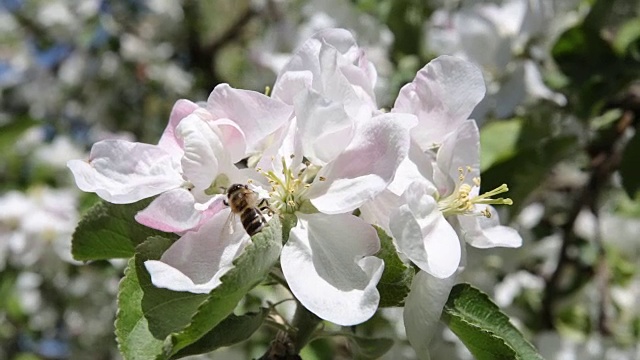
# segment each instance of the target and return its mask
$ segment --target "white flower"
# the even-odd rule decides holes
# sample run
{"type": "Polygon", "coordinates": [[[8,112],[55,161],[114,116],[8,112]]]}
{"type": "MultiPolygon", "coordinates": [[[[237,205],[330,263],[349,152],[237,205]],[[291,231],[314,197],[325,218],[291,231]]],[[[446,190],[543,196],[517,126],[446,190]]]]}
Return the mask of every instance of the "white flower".
{"type": "Polygon", "coordinates": [[[550,3],[546,0],[509,0],[500,7],[494,4],[481,4],[452,13],[441,10],[435,12],[432,18],[432,28],[428,31],[429,43],[435,53],[456,55],[467,59],[481,66],[490,85],[488,95],[475,112],[476,118],[484,117],[485,113],[491,111],[499,118],[510,116],[516,107],[524,101],[528,95],[537,98],[547,99],[562,105],[567,102],[563,95],[552,92],[543,82],[538,63],[545,59],[536,59],[532,56],[537,52],[526,48],[535,46],[535,41],[546,36],[554,16],[550,3]]]}
{"type": "Polygon", "coordinates": [[[0,197],[0,265],[2,269],[7,258],[22,266],[31,266],[42,261],[46,261],[51,254],[55,255],[55,262],[59,262],[59,259],[71,263],[77,263],[71,257],[71,236],[78,222],[77,204],[77,194],[69,189],[53,189],[42,187],[30,189],[27,194],[16,191],[11,191],[0,197]]]}
{"type": "Polygon", "coordinates": [[[94,192],[107,201],[114,203],[131,203],[152,196],[159,195],[146,209],[137,214],[136,220],[144,225],[168,232],[179,232],[195,228],[220,208],[214,206],[223,200],[221,186],[227,186],[232,182],[246,182],[249,175],[233,165],[256,150],[254,146],[289,119],[290,106],[255,92],[232,89],[226,83],[216,87],[212,93],[205,109],[187,100],[179,100],[173,108],[169,122],[158,144],[154,145],[117,140],[107,140],[96,143],[92,149],[89,161],[73,160],[67,164],[75,176],[78,187],[83,191],[94,192]],[[261,106],[246,107],[247,103],[261,106]]]}
{"type": "Polygon", "coordinates": [[[379,297],[376,285],[382,273],[384,262],[372,256],[380,249],[379,240],[373,226],[350,213],[384,191],[394,178],[395,170],[406,156],[409,146],[409,129],[415,125],[415,116],[407,114],[384,113],[376,109],[373,88],[375,81],[375,71],[347,30],[329,29],[319,33],[302,45],[280,74],[274,88],[274,96],[294,105],[295,117],[287,127],[281,131],[282,138],[266,151],[259,165],[271,184],[271,205],[281,213],[295,214],[298,220],[297,225],[292,229],[281,255],[281,266],[286,279],[295,296],[306,308],[320,317],[341,325],[353,325],[364,321],[371,317],[378,307],[379,297]]]}

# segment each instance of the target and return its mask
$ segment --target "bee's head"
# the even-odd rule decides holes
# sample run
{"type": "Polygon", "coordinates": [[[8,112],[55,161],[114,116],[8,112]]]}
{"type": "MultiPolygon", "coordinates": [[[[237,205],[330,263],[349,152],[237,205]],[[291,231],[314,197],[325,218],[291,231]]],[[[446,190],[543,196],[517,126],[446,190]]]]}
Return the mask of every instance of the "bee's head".
{"type": "Polygon", "coordinates": [[[227,189],[227,193],[228,195],[236,192],[248,186],[241,184],[233,184],[227,189]]]}

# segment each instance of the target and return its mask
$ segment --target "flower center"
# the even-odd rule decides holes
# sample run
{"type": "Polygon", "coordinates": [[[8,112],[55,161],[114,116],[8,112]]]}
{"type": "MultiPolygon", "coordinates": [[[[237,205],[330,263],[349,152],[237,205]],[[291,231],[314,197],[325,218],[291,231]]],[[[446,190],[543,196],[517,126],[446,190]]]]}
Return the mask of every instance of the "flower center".
{"type": "Polygon", "coordinates": [[[444,216],[459,215],[471,215],[469,214],[481,215],[490,218],[491,213],[487,206],[481,211],[476,210],[475,205],[512,205],[513,201],[509,198],[492,198],[493,196],[509,191],[508,186],[504,184],[492,190],[476,196],[472,196],[471,193],[474,187],[480,187],[480,177],[473,178],[473,187],[465,182],[467,175],[471,172],[471,168],[467,166],[466,171],[461,166],[459,169],[459,181],[454,192],[450,195],[438,201],[439,208],[444,216]]]}
{"type": "Polygon", "coordinates": [[[260,169],[256,169],[266,177],[271,185],[270,198],[270,206],[276,210],[281,214],[287,213],[292,214],[311,204],[305,196],[320,168],[307,161],[303,162],[297,172],[288,166],[284,156],[282,159],[282,172],[279,174],[272,170],[265,172],[260,169]]]}

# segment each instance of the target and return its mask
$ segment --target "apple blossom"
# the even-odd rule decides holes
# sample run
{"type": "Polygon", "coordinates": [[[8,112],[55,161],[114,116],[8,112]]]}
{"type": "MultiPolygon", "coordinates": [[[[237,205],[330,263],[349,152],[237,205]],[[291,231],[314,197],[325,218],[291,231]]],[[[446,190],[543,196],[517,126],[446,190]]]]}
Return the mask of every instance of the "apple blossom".
{"type": "Polygon", "coordinates": [[[495,4],[479,4],[453,12],[442,10],[434,12],[428,34],[430,48],[438,54],[449,54],[462,57],[479,65],[483,70],[489,84],[488,95],[473,113],[476,118],[481,120],[489,112],[500,118],[509,117],[518,105],[523,103],[527,96],[545,99],[564,105],[566,101],[563,95],[555,93],[544,84],[539,64],[547,59],[535,59],[535,55],[540,53],[538,42],[546,36],[551,21],[556,21],[551,2],[544,0],[510,0],[499,6],[495,4]]]}
{"type": "Polygon", "coordinates": [[[331,29],[319,33],[300,47],[278,77],[273,95],[293,104],[295,116],[288,128],[282,130],[283,137],[259,162],[260,170],[271,183],[271,205],[281,214],[294,214],[298,219],[282,251],[281,260],[282,271],[294,295],[306,308],[320,317],[341,325],[351,325],[363,322],[373,315],[380,300],[376,285],[382,274],[383,261],[372,256],[380,249],[379,239],[373,227],[350,213],[383,191],[393,179],[397,167],[406,156],[409,146],[409,129],[415,125],[415,116],[408,114],[384,113],[375,109],[375,100],[372,89],[375,82],[375,72],[355,44],[350,34],[343,30],[331,29]]]}
{"type": "Polygon", "coordinates": [[[481,248],[498,246],[519,247],[523,239],[514,229],[500,225],[492,204],[511,204],[511,199],[493,198],[509,189],[504,185],[480,195],[479,152],[479,131],[474,120],[466,120],[484,95],[484,86],[481,74],[474,66],[463,60],[441,55],[419,71],[413,82],[402,87],[392,113],[408,113],[417,115],[419,123],[411,132],[411,148],[406,159],[400,164],[395,179],[384,193],[363,207],[363,217],[389,230],[393,236],[398,249],[421,270],[414,279],[411,291],[405,303],[405,323],[408,339],[421,357],[427,354],[428,335],[433,333],[434,327],[461,265],[464,267],[462,241],[481,248]],[[388,216],[381,209],[393,203],[395,209],[388,216]],[[422,299],[428,293],[429,300],[422,299]]]}
{"type": "MultiPolygon", "coordinates": [[[[0,197],[0,268],[4,268],[7,254],[15,254],[14,260],[18,261],[21,266],[31,266],[35,264],[50,261],[50,254],[56,254],[53,258],[57,264],[60,259],[68,263],[77,264],[71,257],[70,251],[71,245],[71,235],[78,222],[78,213],[76,209],[77,193],[69,189],[54,189],[46,187],[36,187],[29,190],[27,194],[16,191],[10,191],[0,197]]],[[[60,266],[56,266],[51,271],[56,271],[60,266]]]]}
{"type": "Polygon", "coordinates": [[[81,190],[96,193],[105,200],[114,203],[130,203],[159,194],[147,208],[139,213],[136,218],[140,223],[164,231],[179,232],[198,227],[206,217],[220,208],[213,205],[222,201],[220,186],[227,186],[232,182],[245,182],[249,175],[237,168],[234,164],[248,155],[259,140],[266,137],[289,118],[290,106],[255,92],[233,89],[224,83],[216,87],[211,95],[206,109],[186,100],[180,100],[174,105],[169,122],[158,144],[154,145],[117,140],[107,140],[96,143],[92,149],[89,161],[71,160],[68,164],[81,190]],[[262,106],[246,107],[245,103],[256,103],[262,106]],[[248,108],[255,112],[246,112],[248,108]]]}

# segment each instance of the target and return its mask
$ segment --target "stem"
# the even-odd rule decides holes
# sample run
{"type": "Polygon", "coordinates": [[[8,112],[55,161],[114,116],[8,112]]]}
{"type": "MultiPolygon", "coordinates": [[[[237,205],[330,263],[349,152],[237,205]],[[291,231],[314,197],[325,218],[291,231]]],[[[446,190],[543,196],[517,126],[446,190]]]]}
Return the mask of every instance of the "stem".
{"type": "Polygon", "coordinates": [[[298,303],[293,319],[292,324],[296,330],[294,337],[294,346],[297,354],[311,339],[315,330],[322,320],[312,313],[308,311],[305,307],[298,303]]]}
{"type": "Polygon", "coordinates": [[[301,359],[299,355],[300,350],[312,339],[316,329],[321,322],[319,318],[310,312],[299,303],[298,303],[291,326],[291,330],[287,331],[282,330],[278,331],[276,338],[272,341],[270,346],[260,360],[297,360],[301,359]]]}

